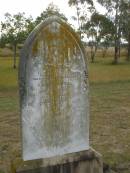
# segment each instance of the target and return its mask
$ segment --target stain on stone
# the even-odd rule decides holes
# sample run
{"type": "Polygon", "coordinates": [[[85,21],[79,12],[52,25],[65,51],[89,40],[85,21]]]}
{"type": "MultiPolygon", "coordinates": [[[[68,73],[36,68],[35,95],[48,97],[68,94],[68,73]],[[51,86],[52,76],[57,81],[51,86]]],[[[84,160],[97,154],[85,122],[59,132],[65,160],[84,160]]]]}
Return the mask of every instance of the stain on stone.
{"type": "Polygon", "coordinates": [[[34,58],[37,54],[38,50],[38,40],[36,39],[33,45],[32,50],[32,55],[34,58]]]}
{"type": "Polygon", "coordinates": [[[73,62],[74,54],[76,57],[76,50],[78,50],[79,51],[77,46],[75,42],[71,36],[66,30],[66,29],[61,26],[56,27],[59,23],[55,23],[55,25],[51,24],[45,28],[36,40],[36,43],[34,43],[33,52],[38,49],[37,47],[38,43],[37,43],[39,39],[39,43],[40,41],[41,43],[44,38],[45,46],[44,44],[45,48],[43,49],[47,51],[42,55],[41,56],[46,59],[45,73],[46,79],[46,91],[48,92],[49,100],[48,102],[50,103],[49,107],[48,112],[45,113],[44,125],[44,129],[49,136],[46,136],[46,139],[47,145],[55,144],[55,146],[60,145],[65,145],[68,140],[69,134],[69,121],[70,123],[69,115],[67,119],[64,119],[64,115],[62,115],[63,113],[67,115],[67,114],[70,110],[71,105],[70,100],[71,96],[70,85],[64,86],[64,77],[62,73],[65,72],[66,74],[66,78],[69,77],[68,73],[70,73],[71,65],[72,60],[73,62]],[[65,98],[66,96],[66,105],[67,109],[65,111],[67,112],[61,112],[62,110],[61,104],[64,96],[65,98]],[[55,133],[59,128],[59,133],[64,134],[64,136],[55,133]],[[59,29],[59,31],[55,33],[55,28],[53,28],[53,26],[57,28],[59,29]],[[66,93],[63,93],[63,90],[66,90],[66,93]],[[60,144],[61,140],[63,142],[60,144]],[[67,66],[68,64],[68,67],[64,67],[67,66]],[[60,138],[61,136],[62,140],[60,138]]]}
{"type": "Polygon", "coordinates": [[[85,150],[88,146],[88,128],[87,124],[88,118],[87,96],[87,78],[86,67],[84,61],[84,54],[81,47],[74,34],[69,30],[67,25],[56,21],[48,23],[39,29],[35,30],[39,32],[33,34],[34,39],[33,42],[29,40],[30,46],[26,68],[26,74],[25,85],[23,91],[26,87],[26,100],[23,106],[22,114],[23,118],[24,126],[23,130],[24,142],[24,146],[26,158],[32,158],[54,156],[58,154],[68,153],[76,151],[85,150]]]}

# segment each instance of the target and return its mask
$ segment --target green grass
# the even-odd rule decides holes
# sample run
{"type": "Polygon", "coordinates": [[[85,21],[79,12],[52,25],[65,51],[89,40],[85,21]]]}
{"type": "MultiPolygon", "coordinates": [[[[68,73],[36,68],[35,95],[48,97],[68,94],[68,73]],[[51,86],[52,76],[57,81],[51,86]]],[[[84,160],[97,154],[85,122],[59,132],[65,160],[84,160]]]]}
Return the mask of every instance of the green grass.
{"type": "MultiPolygon", "coordinates": [[[[125,61],[121,60],[119,65],[111,65],[112,59],[108,58],[102,59],[101,58],[96,60],[94,64],[89,64],[90,93],[90,142],[93,148],[100,152],[103,156],[104,161],[112,166],[117,166],[115,165],[130,163],[130,63],[125,63],[125,61]]],[[[4,58],[0,58],[0,125],[0,170],[4,169],[8,164],[8,158],[19,158],[21,149],[20,134],[20,128],[19,107],[18,84],[18,76],[17,78],[18,69],[14,70],[12,67],[12,59],[6,57],[4,58]]]]}
{"type": "Polygon", "coordinates": [[[95,148],[102,153],[104,157],[106,162],[113,163],[118,163],[122,162],[125,157],[124,161],[130,161],[130,153],[128,152],[130,149],[130,145],[129,147],[130,141],[130,108],[130,81],[116,81],[114,82],[109,82],[101,84],[101,83],[96,84],[94,83],[90,84],[90,89],[91,95],[90,93],[91,107],[91,142],[94,147],[95,148]]]}
{"type": "Polygon", "coordinates": [[[1,89],[8,91],[6,90],[15,89],[17,88],[17,69],[15,70],[12,69],[13,65],[13,63],[12,58],[6,58],[8,57],[1,58],[0,56],[0,90],[3,90],[1,89]]]}
{"type": "Polygon", "coordinates": [[[90,114],[91,112],[90,121],[90,137],[92,146],[103,155],[104,162],[108,163],[112,166],[119,165],[123,163],[130,163],[130,105],[130,63],[126,63],[125,61],[121,59],[119,65],[111,65],[112,59],[108,58],[106,59],[97,59],[95,64],[89,64],[90,91],[90,114]]]}
{"type": "Polygon", "coordinates": [[[18,102],[17,104],[18,96],[17,98],[18,92],[18,82],[17,78],[18,79],[17,75],[18,71],[16,68],[15,70],[11,67],[13,66],[12,63],[12,59],[10,58],[4,57],[6,58],[0,58],[0,112],[6,111],[4,112],[17,110],[18,106],[18,102]]]}
{"type": "Polygon", "coordinates": [[[112,64],[112,60],[111,58],[107,58],[103,59],[104,58],[98,58],[95,63],[89,65],[91,66],[89,66],[90,74],[89,73],[90,80],[91,82],[104,83],[109,82],[126,81],[130,81],[130,63],[127,62],[122,59],[119,61],[119,64],[115,65],[112,64]]]}

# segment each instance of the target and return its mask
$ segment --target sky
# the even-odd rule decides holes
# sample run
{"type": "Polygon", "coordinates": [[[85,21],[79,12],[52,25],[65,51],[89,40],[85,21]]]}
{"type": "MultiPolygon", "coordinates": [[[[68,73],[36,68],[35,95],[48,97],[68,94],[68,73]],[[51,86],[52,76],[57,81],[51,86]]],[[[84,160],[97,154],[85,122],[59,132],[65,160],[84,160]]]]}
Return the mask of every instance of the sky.
{"type": "Polygon", "coordinates": [[[69,7],[68,4],[68,0],[2,0],[0,8],[0,20],[4,20],[4,15],[7,11],[8,12],[11,14],[15,14],[19,12],[25,12],[26,14],[26,16],[32,15],[33,18],[35,18],[40,15],[41,12],[46,9],[48,5],[52,2],[56,5],[57,5],[60,10],[60,12],[64,13],[66,17],[70,20],[71,16],[74,16],[75,14],[75,8],[73,7],[69,7]]]}
{"type": "MultiPolygon", "coordinates": [[[[68,4],[68,0],[3,0],[1,1],[0,10],[0,21],[4,21],[4,15],[7,11],[8,12],[13,15],[13,14],[17,14],[19,12],[25,12],[26,16],[28,17],[30,15],[35,19],[36,17],[40,15],[42,11],[46,9],[48,5],[52,2],[56,5],[57,5],[60,10],[68,19],[69,23],[70,23],[76,27],[77,23],[72,20],[71,18],[72,16],[76,16],[76,11],[74,7],[69,7],[68,4]]],[[[103,8],[96,3],[96,6],[99,11],[100,12],[104,13],[105,12],[103,8]]],[[[95,1],[97,0],[93,0],[95,1]]]]}

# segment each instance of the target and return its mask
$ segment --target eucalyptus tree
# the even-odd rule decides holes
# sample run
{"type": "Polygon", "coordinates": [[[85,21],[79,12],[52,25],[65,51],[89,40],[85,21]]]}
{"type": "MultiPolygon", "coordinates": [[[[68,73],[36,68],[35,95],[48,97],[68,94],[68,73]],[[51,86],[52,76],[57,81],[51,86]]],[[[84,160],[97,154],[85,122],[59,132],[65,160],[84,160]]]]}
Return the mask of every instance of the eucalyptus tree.
{"type": "Polygon", "coordinates": [[[122,15],[122,21],[121,26],[122,34],[123,38],[127,41],[127,48],[128,52],[127,55],[127,59],[126,60],[130,61],[130,1],[129,0],[125,0],[122,6],[122,12],[123,10],[122,15]]]}
{"type": "Polygon", "coordinates": [[[89,12],[92,13],[95,11],[93,0],[69,0],[68,2],[70,6],[74,6],[76,9],[76,16],[72,16],[73,19],[76,20],[77,20],[78,26],[78,31],[81,38],[83,33],[84,34],[82,29],[85,22],[89,20],[88,14],[89,12]]]}
{"type": "Polygon", "coordinates": [[[122,14],[123,14],[125,9],[123,8],[125,1],[128,1],[126,0],[97,0],[99,3],[105,7],[106,7],[107,11],[107,16],[113,21],[114,25],[114,40],[115,44],[114,44],[115,46],[113,47],[115,47],[114,62],[116,65],[118,62],[118,60],[120,56],[120,46],[122,33],[122,29],[121,26],[123,21],[122,14]]]}
{"type": "Polygon", "coordinates": [[[84,24],[83,28],[86,32],[87,36],[90,41],[91,53],[91,61],[94,62],[96,53],[99,46],[100,46],[101,42],[105,42],[106,46],[106,50],[108,46],[108,44],[106,44],[106,41],[109,42],[112,40],[113,33],[114,31],[114,27],[112,21],[111,22],[108,18],[107,19],[105,15],[100,14],[96,12],[91,16],[90,21],[89,21],[85,24],[84,24]]]}
{"type": "Polygon", "coordinates": [[[5,42],[3,43],[10,43],[13,48],[14,55],[13,58],[13,68],[16,68],[16,54],[17,46],[19,43],[23,43],[23,42],[26,38],[28,34],[34,27],[33,20],[31,16],[27,18],[25,17],[25,13],[20,13],[13,15],[9,14],[11,13],[6,13],[5,16],[5,18],[4,22],[1,22],[1,40],[2,38],[5,42]]]}
{"type": "Polygon", "coordinates": [[[111,34],[106,34],[106,36],[104,36],[104,37],[100,44],[101,45],[102,53],[102,58],[105,58],[107,54],[107,52],[110,46],[111,47],[113,43],[113,32],[112,30],[111,34]]]}

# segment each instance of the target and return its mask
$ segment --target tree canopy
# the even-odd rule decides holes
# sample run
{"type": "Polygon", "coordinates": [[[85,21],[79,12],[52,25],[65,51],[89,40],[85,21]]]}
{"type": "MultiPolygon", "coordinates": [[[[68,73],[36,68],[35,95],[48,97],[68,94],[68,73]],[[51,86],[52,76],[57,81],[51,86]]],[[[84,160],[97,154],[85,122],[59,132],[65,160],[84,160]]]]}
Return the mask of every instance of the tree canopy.
{"type": "MultiPolygon", "coordinates": [[[[127,49],[128,51],[127,60],[130,60],[130,0],[97,0],[97,2],[107,9],[107,13],[104,15],[99,13],[95,7],[95,0],[68,0],[68,4],[75,7],[76,11],[76,15],[72,19],[77,20],[78,24],[78,31],[82,39],[86,35],[90,44],[91,48],[93,49],[93,53],[91,57],[93,62],[96,52],[97,48],[102,44],[107,48],[109,44],[114,43],[115,50],[114,61],[115,65],[117,63],[120,56],[120,47],[123,40],[127,42],[127,49]]],[[[17,45],[24,42],[28,35],[34,28],[38,24],[47,18],[53,15],[58,16],[66,21],[68,21],[66,17],[60,10],[57,6],[52,3],[50,3],[46,9],[34,20],[31,16],[27,17],[26,18],[25,13],[20,13],[13,15],[6,13],[4,22],[1,22],[1,30],[0,47],[4,47],[6,43],[10,43],[13,48],[14,52],[14,69],[15,67],[16,57],[16,53],[17,45]]]]}
{"type": "Polygon", "coordinates": [[[60,12],[60,10],[57,6],[52,3],[50,3],[46,9],[45,8],[45,12],[44,10],[40,15],[40,16],[37,17],[35,22],[36,24],[36,25],[40,23],[42,21],[51,16],[55,15],[61,18],[66,21],[67,21],[67,19],[64,14],[60,12]]]}
{"type": "Polygon", "coordinates": [[[12,47],[14,51],[14,60],[13,67],[16,68],[16,52],[17,46],[19,43],[23,43],[29,33],[33,28],[34,27],[33,22],[33,20],[31,16],[30,15],[27,19],[25,16],[25,13],[20,13],[13,15],[6,13],[5,16],[5,21],[3,22],[1,22],[1,45],[5,46],[3,45],[9,42],[12,47]]]}
{"type": "Polygon", "coordinates": [[[34,28],[34,27],[42,21],[46,19],[48,17],[53,16],[51,15],[56,15],[62,18],[67,21],[67,19],[64,14],[60,13],[60,11],[57,6],[55,6],[52,2],[46,9],[46,10],[41,13],[40,16],[37,17],[35,21],[33,20],[32,16],[26,17],[25,18],[25,13],[20,13],[13,15],[9,14],[11,13],[6,13],[4,22],[1,22],[1,31],[0,46],[3,47],[8,43],[12,46],[14,52],[14,56],[13,59],[14,59],[13,63],[13,67],[16,68],[16,55],[17,45],[23,43],[29,34],[34,28]]]}
{"type": "MultiPolygon", "coordinates": [[[[125,28],[129,28],[129,24],[130,26],[129,19],[130,5],[130,1],[128,0],[98,0],[98,1],[102,6],[106,7],[107,11],[108,11],[107,16],[108,17],[113,21],[114,25],[114,36],[115,46],[115,50],[114,63],[117,64],[120,56],[120,46],[123,32],[127,29],[125,28]],[[124,23],[125,20],[125,25],[124,23]]],[[[128,52],[130,51],[129,34],[126,35],[125,38],[128,42],[128,52]]],[[[129,32],[128,29],[126,33],[128,33],[129,32]]],[[[128,58],[126,59],[130,59],[128,54],[128,58]]]]}

